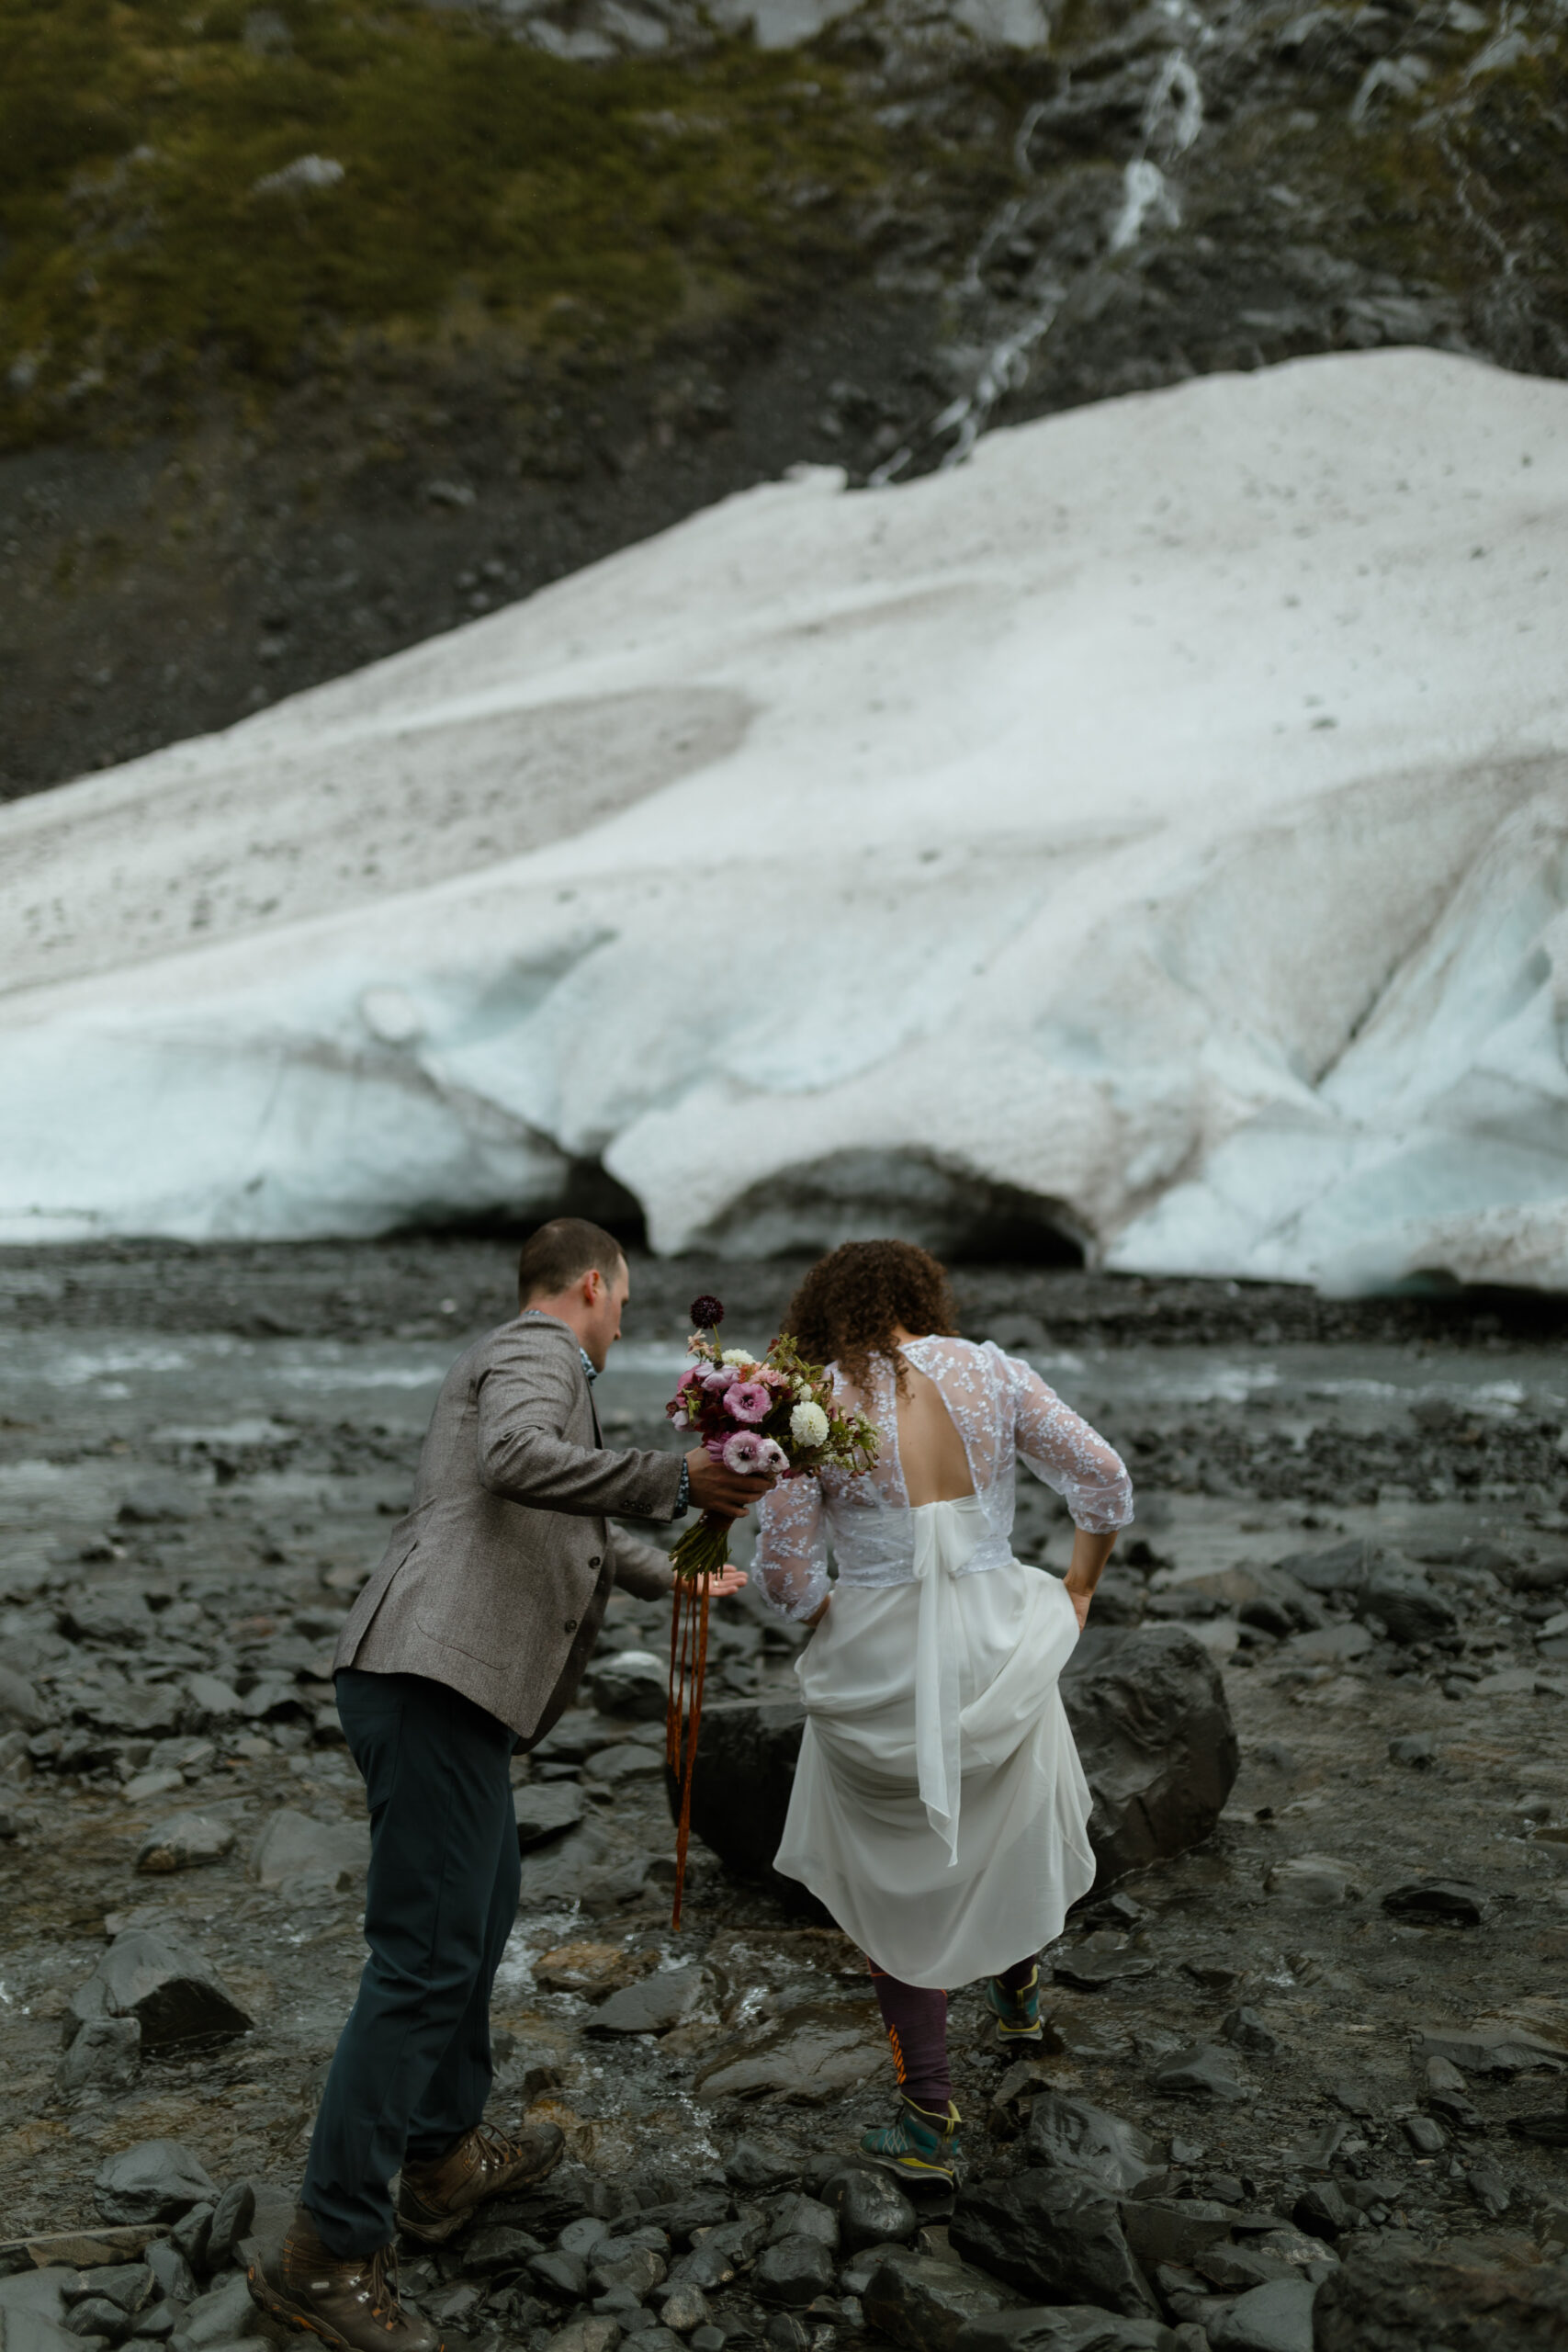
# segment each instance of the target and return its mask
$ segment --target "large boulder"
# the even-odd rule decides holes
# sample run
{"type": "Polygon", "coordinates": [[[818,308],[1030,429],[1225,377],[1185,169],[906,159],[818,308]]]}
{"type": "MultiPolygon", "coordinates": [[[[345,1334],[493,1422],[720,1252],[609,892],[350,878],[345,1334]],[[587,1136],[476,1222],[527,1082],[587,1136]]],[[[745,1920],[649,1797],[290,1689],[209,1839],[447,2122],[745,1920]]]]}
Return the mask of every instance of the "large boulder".
{"type": "Polygon", "coordinates": [[[1091,1622],[1074,1651],[1061,1682],[1062,1696],[1094,1801],[1089,1833],[1098,1860],[1097,1886],[1199,1843],[1212,1833],[1236,1778],[1240,1753],[1218,1666],[1204,1647],[1182,1626],[1158,1623],[1134,1630],[1095,1628],[1091,1622]]]}
{"type": "Polygon", "coordinates": [[[970,2183],[959,2191],[949,2232],[952,2246],[963,2257],[1042,2301],[1084,2302],[1135,2316],[1157,2316],[1156,2301],[1123,2233],[1116,2198],[1083,2173],[1030,2168],[1012,2177],[970,2183]]]}
{"type": "MultiPolygon", "coordinates": [[[[1236,1777],[1240,1755],[1219,1668],[1203,1646],[1179,1624],[1095,1628],[1092,1624],[1079,1640],[1062,1679],[1061,1693],[1095,1801],[1089,1831],[1100,1865],[1096,1884],[1101,1887],[1136,1867],[1182,1850],[1210,1836],[1236,1777]]],[[[692,1791],[692,1828],[738,1875],[767,1877],[782,1836],[805,1720],[799,1702],[741,1700],[705,1707],[692,1791]]],[[[781,1878],[774,1883],[798,1901],[803,1890],[781,1878]]]]}
{"type": "Polygon", "coordinates": [[[1352,2253],[1319,2287],[1313,2312],[1314,2352],[1562,2352],[1568,2346],[1568,2270],[1555,2262],[1506,2269],[1483,2259],[1472,2264],[1454,2256],[1440,2258],[1405,2245],[1352,2253]]]}

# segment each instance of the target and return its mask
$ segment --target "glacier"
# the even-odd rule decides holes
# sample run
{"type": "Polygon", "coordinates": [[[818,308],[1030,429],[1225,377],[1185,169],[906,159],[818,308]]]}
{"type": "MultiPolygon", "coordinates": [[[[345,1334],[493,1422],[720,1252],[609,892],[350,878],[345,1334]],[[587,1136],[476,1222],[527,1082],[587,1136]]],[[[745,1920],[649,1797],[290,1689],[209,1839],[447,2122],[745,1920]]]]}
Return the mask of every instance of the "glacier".
{"type": "Polygon", "coordinates": [[[897,489],[855,492],[821,468],[752,490],[506,609],[236,725],[0,810],[0,1239],[345,1236],[570,1201],[603,1170],[640,1204],[656,1250],[772,1250],[891,1227],[957,1250],[985,1230],[1116,1269],[1283,1278],[1353,1291],[1420,1278],[1568,1285],[1568,386],[1414,348],[1325,356],[1106,401],[985,437],[967,464],[897,489]]]}

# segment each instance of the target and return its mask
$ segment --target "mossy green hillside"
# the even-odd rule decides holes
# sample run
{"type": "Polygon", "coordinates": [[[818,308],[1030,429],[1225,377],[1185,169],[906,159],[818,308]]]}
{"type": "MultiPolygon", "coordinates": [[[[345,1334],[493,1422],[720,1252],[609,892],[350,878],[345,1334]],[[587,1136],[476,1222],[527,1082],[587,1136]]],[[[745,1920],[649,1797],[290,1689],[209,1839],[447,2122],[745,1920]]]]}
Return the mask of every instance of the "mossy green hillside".
{"type": "MultiPolygon", "coordinates": [[[[0,442],[80,432],[111,413],[122,427],[177,414],[200,389],[239,379],[266,387],[344,356],[369,334],[411,353],[478,340],[536,354],[568,345],[624,356],[677,328],[759,312],[789,297],[854,238],[891,170],[887,136],[830,62],[770,52],[730,40],[682,58],[570,64],[467,15],[386,0],[372,10],[325,0],[283,0],[259,17],[233,0],[203,10],[184,0],[0,0],[0,442]],[[331,171],[286,175],[307,156],[342,169],[331,171]]],[[[1006,159],[921,146],[903,130],[896,168],[999,186],[1006,159]]]]}

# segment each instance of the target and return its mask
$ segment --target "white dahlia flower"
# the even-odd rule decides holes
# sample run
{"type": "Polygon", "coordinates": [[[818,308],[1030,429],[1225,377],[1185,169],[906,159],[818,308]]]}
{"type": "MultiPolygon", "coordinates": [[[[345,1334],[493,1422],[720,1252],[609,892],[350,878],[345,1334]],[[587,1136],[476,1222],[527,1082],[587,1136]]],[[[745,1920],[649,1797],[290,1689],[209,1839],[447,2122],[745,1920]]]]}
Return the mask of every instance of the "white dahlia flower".
{"type": "Polygon", "coordinates": [[[829,1418],[820,1406],[814,1401],[808,1400],[795,1405],[791,1415],[791,1433],[796,1443],[807,1448],[816,1448],[824,1442],[829,1433],[829,1418]]]}

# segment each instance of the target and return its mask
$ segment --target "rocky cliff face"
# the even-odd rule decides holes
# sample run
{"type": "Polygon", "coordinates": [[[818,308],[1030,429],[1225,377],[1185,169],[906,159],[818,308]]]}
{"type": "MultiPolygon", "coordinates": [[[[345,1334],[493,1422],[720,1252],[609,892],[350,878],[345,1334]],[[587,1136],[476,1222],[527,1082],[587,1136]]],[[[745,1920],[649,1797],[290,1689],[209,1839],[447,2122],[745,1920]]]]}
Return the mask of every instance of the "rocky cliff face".
{"type": "Polygon", "coordinates": [[[1126,391],[1311,352],[1412,343],[1474,352],[1528,372],[1568,373],[1568,86],[1560,10],[1550,3],[1300,6],[1299,0],[1172,0],[1138,11],[1106,1],[764,1],[700,14],[679,0],[511,0],[482,14],[393,6],[363,22],[336,0],[190,13],[169,2],[140,10],[137,45],[100,38],[79,8],[0,11],[6,52],[0,377],[0,789],[18,794],[211,727],[508,600],[799,459],[841,463],[854,481],[898,481],[961,459],[986,427],[1126,391]]]}

